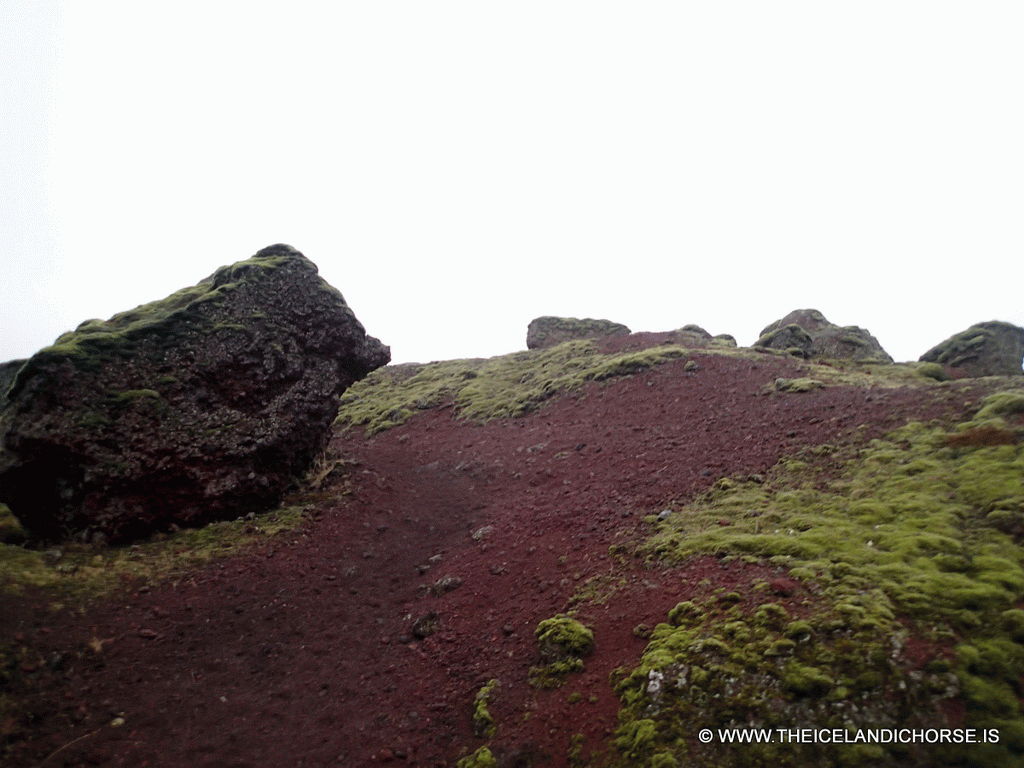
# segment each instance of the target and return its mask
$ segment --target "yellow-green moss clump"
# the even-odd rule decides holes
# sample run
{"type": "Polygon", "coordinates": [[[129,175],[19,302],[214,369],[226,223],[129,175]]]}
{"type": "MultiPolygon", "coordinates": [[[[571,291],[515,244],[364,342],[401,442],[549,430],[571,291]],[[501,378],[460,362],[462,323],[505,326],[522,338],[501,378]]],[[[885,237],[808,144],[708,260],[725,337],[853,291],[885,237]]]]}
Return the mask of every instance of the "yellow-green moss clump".
{"type": "Polygon", "coordinates": [[[398,365],[380,369],[350,388],[342,399],[337,423],[344,426],[363,426],[368,435],[402,424],[418,411],[451,404],[463,418],[481,422],[504,417],[515,417],[534,410],[554,394],[575,389],[587,382],[632,374],[665,362],[686,357],[690,352],[684,348],[670,345],[646,350],[615,354],[600,354],[592,341],[570,341],[548,349],[519,352],[488,359],[455,360],[419,365],[398,365]]]}
{"type": "Polygon", "coordinates": [[[536,687],[545,688],[559,687],[569,673],[582,670],[584,666],[582,659],[592,651],[594,644],[594,635],[592,630],[570,616],[560,615],[540,622],[535,632],[542,664],[530,669],[530,683],[536,687]]]}
{"type": "Polygon", "coordinates": [[[500,684],[498,680],[492,679],[478,691],[474,699],[473,722],[474,732],[477,737],[493,738],[497,730],[494,719],[489,710],[489,703],[493,692],[500,684]]]}
{"type": "Polygon", "coordinates": [[[456,764],[457,768],[497,768],[497,762],[489,748],[485,746],[480,748],[470,755],[460,759],[456,764]]]}
{"type": "Polygon", "coordinates": [[[1024,675],[1024,579],[1024,446],[1020,441],[994,445],[952,439],[993,420],[1012,435],[1002,416],[1017,413],[1019,393],[999,393],[980,402],[977,419],[953,432],[947,425],[912,423],[856,452],[824,446],[779,464],[767,478],[719,481],[706,495],[665,520],[649,517],[655,532],[639,549],[649,560],[682,561],[701,553],[782,566],[805,587],[795,615],[765,588],[760,608],[718,599],[679,604],[654,631],[639,666],[613,676],[623,704],[616,741],[622,765],[752,765],[1024,765],[1024,718],[1020,705],[1024,675]],[[699,729],[734,727],[859,729],[944,726],[943,701],[963,701],[967,728],[999,729],[999,744],[942,745],[938,748],[892,744],[801,745],[794,743],[727,745],[698,741],[699,729]],[[840,477],[825,480],[815,469],[819,453],[846,466],[840,477]],[[932,649],[912,664],[905,652],[910,637],[932,649]]]}

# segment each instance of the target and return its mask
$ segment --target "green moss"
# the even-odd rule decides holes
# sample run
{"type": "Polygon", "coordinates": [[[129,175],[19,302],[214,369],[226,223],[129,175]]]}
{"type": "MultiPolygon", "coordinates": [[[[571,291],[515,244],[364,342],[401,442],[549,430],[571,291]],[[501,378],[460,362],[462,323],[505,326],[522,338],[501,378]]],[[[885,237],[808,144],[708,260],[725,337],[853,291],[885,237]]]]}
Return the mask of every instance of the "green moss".
{"type": "Polygon", "coordinates": [[[937,363],[930,362],[920,363],[917,367],[917,371],[920,376],[937,381],[946,381],[951,378],[943,366],[937,363]]]}
{"type": "Polygon", "coordinates": [[[704,613],[702,609],[692,601],[685,601],[678,604],[669,612],[668,617],[669,623],[678,627],[682,627],[695,625],[701,621],[704,613]]]}
{"type": "Polygon", "coordinates": [[[497,762],[489,748],[484,746],[476,750],[473,754],[458,760],[456,764],[457,768],[497,768],[497,762]]]}
{"type": "MultiPolygon", "coordinates": [[[[693,501],[675,503],[678,513],[650,523],[652,533],[637,552],[651,562],[685,562],[701,554],[783,565],[805,585],[801,616],[772,601],[745,613],[715,597],[681,602],[653,632],[638,668],[615,677],[623,723],[616,738],[622,765],[649,764],[654,755],[665,754],[698,765],[854,765],[903,759],[898,747],[817,751],[813,758],[783,745],[759,745],[739,754],[709,745],[693,753],[696,729],[734,724],[789,727],[795,718],[819,726],[856,722],[858,728],[944,724],[941,701],[955,696],[963,700],[969,726],[1024,735],[1024,720],[1019,703],[1024,675],[1024,611],[1024,554],[1017,543],[1024,533],[1021,479],[1024,475],[1024,447],[1019,443],[950,445],[950,425],[911,423],[859,449],[806,450],[783,461],[759,481],[730,477],[693,501]],[[932,658],[912,663],[903,651],[910,636],[933,638],[932,658]],[[952,663],[945,658],[944,642],[961,637],[952,663]]],[[[958,435],[1019,412],[1016,390],[983,400],[973,421],[957,426],[958,435]]],[[[951,759],[980,759],[980,764],[1020,765],[1022,752],[1008,738],[975,752],[950,751],[951,759]]]]}
{"type": "MultiPolygon", "coordinates": [[[[83,371],[98,372],[111,365],[130,363],[146,348],[144,342],[152,337],[173,339],[196,333],[237,332],[245,329],[244,324],[218,317],[218,309],[228,295],[234,292],[255,273],[292,263],[301,264],[315,270],[313,264],[295,253],[283,255],[257,255],[249,259],[220,269],[211,277],[194,286],[184,288],[165,298],[115,315],[108,320],[91,319],[81,324],[74,330],[61,335],[54,344],[39,351],[19,370],[8,394],[13,399],[32,376],[53,366],[69,365],[83,371]]],[[[336,290],[324,283],[324,290],[334,292],[344,307],[344,301],[336,290]]]]}
{"type": "Polygon", "coordinates": [[[657,736],[657,724],[651,719],[641,719],[626,724],[617,732],[614,743],[617,748],[625,759],[637,764],[642,760],[651,756],[651,752],[656,748],[657,736]]]}
{"type": "Polygon", "coordinates": [[[492,693],[499,685],[499,680],[492,679],[478,691],[475,697],[472,721],[475,735],[479,737],[493,738],[497,731],[495,722],[489,710],[488,706],[492,693]]]}
{"type": "Polygon", "coordinates": [[[573,735],[570,741],[570,746],[567,753],[568,763],[571,768],[584,768],[588,764],[584,761],[583,754],[583,749],[585,738],[583,734],[578,733],[573,735]]]}
{"type": "Polygon", "coordinates": [[[832,677],[822,670],[812,666],[803,665],[796,662],[791,662],[785,667],[782,677],[782,688],[798,696],[805,697],[819,697],[829,692],[834,684],[832,677]]]}
{"type": "Polygon", "coordinates": [[[588,382],[635,374],[661,364],[686,357],[691,351],[681,347],[670,345],[639,351],[609,354],[599,353],[593,341],[577,340],[545,349],[524,351],[487,359],[472,359],[390,366],[378,370],[351,387],[342,399],[337,423],[347,427],[362,426],[369,435],[400,424],[424,409],[452,406],[462,418],[478,422],[515,417],[534,411],[556,394],[576,390],[588,382]]]}
{"type": "Polygon", "coordinates": [[[116,315],[106,321],[91,320],[81,324],[76,330],[61,335],[54,344],[37,352],[19,372],[10,391],[12,399],[32,374],[40,368],[69,361],[79,369],[96,372],[112,362],[130,359],[136,352],[136,339],[143,333],[166,334],[173,325],[169,322],[177,313],[186,312],[199,300],[214,301],[221,295],[211,290],[211,284],[205,282],[181,290],[164,299],[116,315]]]}
{"type": "MultiPolygon", "coordinates": [[[[141,409],[152,408],[159,412],[167,409],[167,403],[161,394],[155,390],[146,388],[109,393],[107,399],[107,403],[113,413],[122,412],[130,408],[141,409]]],[[[96,415],[105,420],[105,417],[90,411],[86,418],[96,415]]]]}
{"type": "MultiPolygon", "coordinates": [[[[11,544],[16,545],[25,542],[29,536],[28,532],[20,523],[10,510],[5,504],[0,504],[0,544],[11,544]]],[[[0,584],[5,583],[1,579],[0,584]]]]}
{"type": "Polygon", "coordinates": [[[1003,417],[1015,414],[1024,413],[1024,392],[1016,391],[997,392],[982,400],[982,406],[974,419],[979,421],[998,416],[1003,417]]]}
{"type": "MultiPolygon", "coordinates": [[[[390,366],[377,370],[350,388],[342,399],[337,423],[344,427],[362,427],[368,435],[400,425],[423,409],[453,407],[462,418],[480,422],[522,415],[536,410],[555,394],[574,391],[588,382],[632,375],[659,365],[691,356],[694,350],[671,344],[645,350],[603,354],[592,340],[574,340],[546,349],[532,350],[486,359],[470,359],[390,366]]],[[[787,381],[787,391],[806,391],[821,386],[840,384],[868,387],[894,387],[929,381],[918,374],[916,365],[861,365],[849,370],[815,364],[806,364],[807,376],[787,381]]],[[[703,349],[702,354],[754,360],[769,352],[723,347],[703,349]]]]}
{"type": "Polygon", "coordinates": [[[552,688],[561,685],[567,675],[584,669],[582,658],[592,651],[594,644],[593,631],[575,619],[568,616],[560,615],[540,622],[535,632],[542,664],[531,668],[529,677],[531,685],[541,688],[552,688]]]}
{"type": "Polygon", "coordinates": [[[808,392],[823,387],[824,383],[817,379],[805,377],[804,378],[790,379],[781,378],[775,380],[775,387],[776,391],[797,393],[808,392]]]}
{"type": "Polygon", "coordinates": [[[61,582],[61,574],[47,563],[44,553],[37,550],[30,550],[14,544],[0,544],[0,594],[16,594],[24,592],[27,587],[39,588],[54,587],[61,582]]]}
{"type": "Polygon", "coordinates": [[[218,522],[199,529],[188,529],[157,535],[129,546],[113,546],[98,550],[88,545],[65,541],[60,548],[43,551],[10,544],[0,544],[0,594],[22,592],[27,588],[39,589],[55,605],[79,605],[112,594],[128,585],[138,585],[185,578],[196,567],[230,556],[250,551],[273,536],[298,527],[305,518],[306,507],[294,506],[254,515],[249,519],[218,522]]]}
{"type": "Polygon", "coordinates": [[[582,657],[590,653],[594,645],[594,636],[592,630],[573,618],[566,616],[558,616],[540,622],[535,632],[536,639],[543,655],[582,657]]]}

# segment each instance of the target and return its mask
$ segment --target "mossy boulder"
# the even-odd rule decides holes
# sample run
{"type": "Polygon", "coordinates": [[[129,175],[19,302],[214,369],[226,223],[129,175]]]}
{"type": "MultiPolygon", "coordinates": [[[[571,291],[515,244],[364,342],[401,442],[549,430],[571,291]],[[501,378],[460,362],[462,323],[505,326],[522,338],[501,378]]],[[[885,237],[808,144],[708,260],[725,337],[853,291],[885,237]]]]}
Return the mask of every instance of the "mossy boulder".
{"type": "Polygon", "coordinates": [[[1022,375],[1022,361],[1024,357],[1024,328],[1006,322],[990,321],[976,324],[936,345],[920,357],[921,362],[938,364],[960,377],[977,377],[999,375],[1022,375]]]}
{"type": "Polygon", "coordinates": [[[542,316],[530,321],[527,332],[527,348],[532,350],[552,347],[567,341],[602,338],[610,336],[628,335],[632,332],[627,326],[604,319],[585,319],[548,316],[542,316]]]}
{"type": "Polygon", "coordinates": [[[294,476],[302,472],[326,444],[343,390],[389,360],[389,349],[367,334],[339,292],[319,277],[316,266],[293,247],[276,244],[160,301],[118,314],[106,321],[89,320],[19,366],[8,391],[9,401],[1,420],[0,497],[28,530],[47,539],[59,539],[74,533],[99,534],[111,541],[133,539],[172,526],[194,526],[275,505],[294,476]]]}
{"type": "Polygon", "coordinates": [[[536,687],[543,688],[558,687],[569,673],[581,671],[584,667],[582,658],[590,654],[594,647],[594,635],[591,629],[570,616],[561,615],[541,621],[535,632],[541,659],[544,664],[530,669],[530,683],[536,687]]]}
{"type": "Polygon", "coordinates": [[[822,358],[854,361],[864,363],[888,364],[894,361],[885,351],[875,337],[866,330],[855,326],[837,326],[826,319],[822,313],[814,309],[800,309],[793,312],[763,328],[754,347],[783,350],[809,358],[822,358]]]}
{"type": "Polygon", "coordinates": [[[686,347],[699,348],[705,348],[710,346],[713,337],[707,330],[695,324],[689,324],[669,333],[670,342],[686,347]]]}

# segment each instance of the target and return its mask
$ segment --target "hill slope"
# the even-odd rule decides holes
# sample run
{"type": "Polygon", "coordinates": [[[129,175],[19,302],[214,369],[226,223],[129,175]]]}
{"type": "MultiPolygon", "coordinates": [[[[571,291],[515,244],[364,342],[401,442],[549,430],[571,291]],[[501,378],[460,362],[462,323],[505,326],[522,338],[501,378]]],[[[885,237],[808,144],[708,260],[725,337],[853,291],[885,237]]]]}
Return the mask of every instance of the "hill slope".
{"type": "Polygon", "coordinates": [[[936,383],[910,365],[846,370],[742,350],[689,350],[638,334],[604,343],[578,342],[502,358],[383,368],[349,391],[322,476],[289,502],[303,514],[289,529],[267,536],[268,518],[242,521],[222,552],[206,565],[179,565],[144,583],[129,565],[198,546],[188,533],[121,553],[68,552],[23,567],[41,586],[14,594],[1,628],[9,688],[26,692],[5,711],[6,756],[12,765],[436,766],[703,765],[853,765],[1018,764],[1024,745],[1018,686],[1024,670],[1024,566],[1016,542],[1024,532],[1021,433],[1024,392],[1015,378],[936,383]],[[998,744],[773,744],[723,745],[717,731],[730,725],[774,729],[973,728],[998,744]],[[122,574],[123,586],[83,610],[69,608],[68,587],[89,575],[122,574]],[[66,607],[41,614],[38,601],[61,598],[66,607]]]}

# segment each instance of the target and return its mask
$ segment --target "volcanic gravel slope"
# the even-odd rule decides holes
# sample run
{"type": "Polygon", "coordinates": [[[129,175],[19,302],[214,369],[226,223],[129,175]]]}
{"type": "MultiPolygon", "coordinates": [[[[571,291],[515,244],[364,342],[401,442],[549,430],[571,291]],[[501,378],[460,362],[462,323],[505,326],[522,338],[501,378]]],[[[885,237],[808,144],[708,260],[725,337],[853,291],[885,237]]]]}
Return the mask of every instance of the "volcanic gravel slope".
{"type": "MultiPolygon", "coordinates": [[[[644,516],[700,493],[721,477],[763,472],[802,446],[870,439],[905,423],[963,409],[965,383],[944,388],[832,386],[804,393],[765,394],[766,383],[801,374],[801,362],[775,356],[736,357],[698,353],[696,372],[676,361],[556,397],[532,415],[480,425],[460,421],[451,407],[424,411],[405,424],[367,439],[355,431],[337,435],[332,447],[347,463],[347,474],[319,501],[306,527],[274,539],[265,549],[199,570],[188,582],[153,587],[82,615],[26,615],[5,622],[2,631],[63,654],[33,738],[8,752],[14,766],[368,766],[388,762],[413,766],[454,766],[459,758],[488,743],[501,766],[567,766],[573,736],[583,734],[583,755],[600,750],[616,725],[617,701],[607,680],[613,668],[635,666],[646,642],[633,633],[637,625],[655,626],[677,602],[724,588],[744,593],[754,581],[785,577],[778,568],[705,558],[675,567],[649,566],[617,552],[644,532],[644,516]],[[571,608],[595,632],[596,648],[564,686],[547,691],[528,684],[529,672],[538,662],[536,624],[571,608]],[[474,696],[493,679],[488,706],[498,729],[491,739],[474,733],[474,696]],[[105,640],[99,652],[79,653],[90,637],[105,640]]],[[[801,599],[799,587],[781,603],[801,599]]]]}

